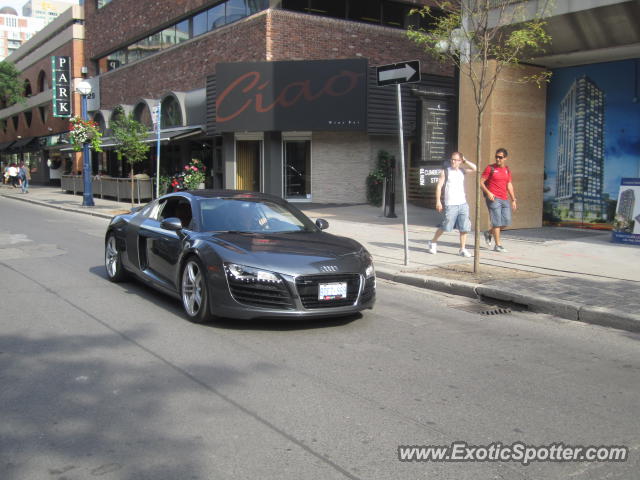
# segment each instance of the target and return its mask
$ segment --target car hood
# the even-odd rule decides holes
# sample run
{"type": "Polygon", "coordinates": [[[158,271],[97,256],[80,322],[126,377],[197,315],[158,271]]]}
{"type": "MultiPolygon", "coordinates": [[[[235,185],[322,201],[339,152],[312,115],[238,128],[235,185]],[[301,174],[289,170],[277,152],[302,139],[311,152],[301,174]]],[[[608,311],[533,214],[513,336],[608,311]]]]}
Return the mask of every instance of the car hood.
{"type": "Polygon", "coordinates": [[[294,232],[292,233],[257,234],[243,233],[222,233],[211,235],[210,240],[222,260],[293,275],[322,273],[361,272],[368,256],[365,249],[355,240],[322,232],[294,232]]]}

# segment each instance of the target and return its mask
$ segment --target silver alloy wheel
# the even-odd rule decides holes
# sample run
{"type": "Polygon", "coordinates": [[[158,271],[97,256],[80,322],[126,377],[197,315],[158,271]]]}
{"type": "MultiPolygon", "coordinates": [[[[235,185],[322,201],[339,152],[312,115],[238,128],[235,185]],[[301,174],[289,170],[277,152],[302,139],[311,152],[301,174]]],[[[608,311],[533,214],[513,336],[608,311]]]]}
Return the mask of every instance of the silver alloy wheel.
{"type": "Polygon", "coordinates": [[[119,253],[117,249],[115,236],[111,235],[108,239],[105,248],[105,264],[109,277],[113,278],[118,275],[119,263],[119,253]]]}
{"type": "Polygon", "coordinates": [[[197,316],[203,306],[202,304],[203,298],[203,280],[201,270],[197,262],[193,260],[189,260],[187,264],[185,265],[182,276],[182,300],[184,308],[188,315],[191,317],[197,316]]]}

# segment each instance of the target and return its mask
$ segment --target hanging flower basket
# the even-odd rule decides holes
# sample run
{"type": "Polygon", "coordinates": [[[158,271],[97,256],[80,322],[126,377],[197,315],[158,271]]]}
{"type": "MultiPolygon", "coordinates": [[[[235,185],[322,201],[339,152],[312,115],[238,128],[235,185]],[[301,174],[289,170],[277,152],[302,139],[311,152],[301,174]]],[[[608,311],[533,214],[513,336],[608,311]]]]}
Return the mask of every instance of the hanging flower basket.
{"type": "Polygon", "coordinates": [[[101,152],[101,140],[102,134],[98,129],[98,125],[94,122],[90,120],[86,122],[76,115],[70,119],[70,126],[69,139],[72,146],[75,151],[81,151],[84,144],[88,142],[91,149],[97,152],[101,152]]]}

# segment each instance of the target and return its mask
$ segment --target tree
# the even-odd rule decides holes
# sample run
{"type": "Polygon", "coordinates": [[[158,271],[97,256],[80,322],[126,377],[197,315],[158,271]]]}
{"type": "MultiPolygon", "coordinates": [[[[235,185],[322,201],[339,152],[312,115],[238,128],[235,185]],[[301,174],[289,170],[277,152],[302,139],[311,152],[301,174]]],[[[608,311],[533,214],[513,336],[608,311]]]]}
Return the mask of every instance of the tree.
{"type": "Polygon", "coordinates": [[[146,159],[150,146],[142,141],[147,135],[147,127],[134,119],[133,114],[126,115],[123,111],[121,115],[116,115],[116,119],[112,126],[113,136],[116,142],[115,149],[119,159],[126,158],[131,166],[130,172],[131,182],[131,201],[133,207],[134,201],[134,165],[146,159]]]}
{"type": "Polygon", "coordinates": [[[5,108],[19,102],[24,102],[25,100],[23,96],[24,92],[24,83],[19,78],[20,73],[12,62],[5,61],[0,61],[0,108],[5,108]]]}
{"type": "MultiPolygon", "coordinates": [[[[476,111],[476,161],[478,168],[476,174],[476,202],[474,214],[475,235],[474,260],[474,273],[479,271],[480,219],[480,202],[481,198],[479,184],[483,166],[481,160],[481,144],[483,125],[483,114],[499,78],[505,67],[519,65],[530,60],[533,55],[542,53],[544,48],[551,40],[544,28],[545,24],[544,17],[550,10],[549,2],[542,2],[540,10],[532,12],[527,9],[530,2],[520,2],[512,0],[461,0],[455,3],[445,0],[435,0],[437,9],[426,7],[412,11],[430,20],[431,28],[427,30],[415,29],[407,31],[409,37],[440,62],[457,65],[461,78],[467,79],[471,88],[476,111]]],[[[550,78],[550,72],[544,71],[536,74],[521,77],[522,82],[535,82],[539,85],[550,78]]]]}

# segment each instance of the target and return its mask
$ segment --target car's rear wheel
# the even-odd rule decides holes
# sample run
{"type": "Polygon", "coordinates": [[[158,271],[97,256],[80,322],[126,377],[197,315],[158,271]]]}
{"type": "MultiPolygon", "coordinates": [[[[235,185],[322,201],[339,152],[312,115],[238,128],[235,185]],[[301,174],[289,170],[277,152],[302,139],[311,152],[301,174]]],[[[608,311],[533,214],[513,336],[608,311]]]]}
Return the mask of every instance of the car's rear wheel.
{"type": "Polygon", "coordinates": [[[116,238],[114,234],[109,234],[105,243],[105,266],[109,280],[113,282],[119,282],[125,280],[127,276],[127,273],[122,265],[121,252],[118,250],[116,238]]]}
{"type": "Polygon", "coordinates": [[[196,257],[190,257],[185,264],[182,270],[181,279],[181,297],[184,310],[189,320],[195,323],[204,323],[210,320],[211,316],[208,303],[208,290],[206,277],[206,273],[200,260],[196,257]]]}

